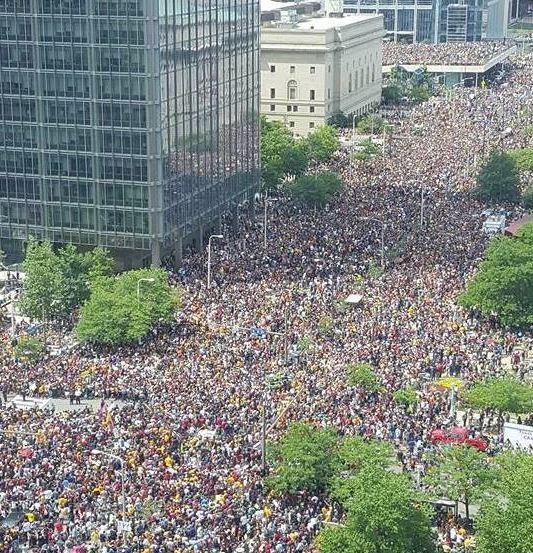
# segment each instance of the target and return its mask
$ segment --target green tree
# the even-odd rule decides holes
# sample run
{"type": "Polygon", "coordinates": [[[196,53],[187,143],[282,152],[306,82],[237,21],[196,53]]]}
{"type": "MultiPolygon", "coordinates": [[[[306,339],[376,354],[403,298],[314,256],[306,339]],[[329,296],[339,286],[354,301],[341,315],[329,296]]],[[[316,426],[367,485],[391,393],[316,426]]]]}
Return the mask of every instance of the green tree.
{"type": "Polygon", "coordinates": [[[62,313],[62,292],[63,281],[58,258],[50,242],[39,242],[30,236],[27,244],[25,257],[22,267],[25,277],[21,299],[19,303],[19,308],[23,314],[33,319],[46,320],[54,319],[62,313]]]}
{"type": "Polygon", "coordinates": [[[384,127],[386,123],[384,119],[378,115],[374,114],[368,114],[360,119],[357,124],[357,129],[360,133],[365,134],[373,133],[378,134],[382,132],[384,127]]]}
{"type": "Polygon", "coordinates": [[[45,347],[43,342],[37,338],[30,336],[23,336],[18,339],[13,349],[14,356],[24,362],[35,363],[41,356],[44,351],[45,347]]]}
{"type": "Polygon", "coordinates": [[[180,303],[179,291],[169,286],[167,273],[159,269],[143,269],[126,272],[116,277],[100,277],[91,282],[91,296],[81,309],[80,318],[75,330],[79,339],[86,342],[116,344],[135,341],[145,336],[158,322],[171,322],[180,303]]]}
{"type": "Polygon", "coordinates": [[[484,382],[477,383],[465,393],[465,400],[468,405],[478,409],[493,409],[498,411],[500,424],[501,426],[503,413],[528,414],[533,412],[533,386],[521,382],[517,379],[511,376],[507,376],[502,378],[496,378],[490,379],[484,382]]]}
{"type": "Polygon", "coordinates": [[[295,141],[293,136],[283,123],[278,121],[272,122],[263,117],[261,120],[261,161],[263,182],[267,188],[272,188],[277,186],[281,181],[285,174],[282,157],[283,152],[293,149],[295,141]]]}
{"type": "Polygon", "coordinates": [[[478,175],[476,193],[481,200],[491,203],[496,203],[509,202],[514,203],[518,201],[520,197],[520,185],[518,171],[516,163],[510,155],[504,152],[495,151],[490,156],[478,175]]]}
{"type": "Polygon", "coordinates": [[[529,147],[530,148],[520,148],[511,150],[508,152],[509,156],[513,159],[516,164],[517,168],[521,171],[533,171],[533,148],[529,147]]]}
{"type": "Polygon", "coordinates": [[[72,312],[89,297],[89,287],[90,281],[98,276],[108,275],[112,272],[113,262],[108,251],[98,248],[88,252],[82,253],[71,243],[56,251],[50,242],[44,242],[40,243],[31,237],[28,242],[25,259],[23,263],[23,271],[27,274],[24,282],[21,308],[23,313],[33,318],[42,319],[68,318],[72,312]]]}
{"type": "Polygon", "coordinates": [[[367,363],[354,363],[347,367],[349,383],[352,386],[360,387],[369,392],[379,391],[380,387],[380,382],[373,368],[367,363]]]}
{"type": "Polygon", "coordinates": [[[109,251],[101,247],[97,247],[85,253],[85,263],[88,280],[92,281],[99,277],[112,275],[115,269],[115,263],[109,251]]]}
{"type": "Polygon", "coordinates": [[[428,510],[418,498],[408,479],[405,475],[383,470],[378,467],[366,465],[354,477],[347,479],[350,492],[342,495],[341,502],[347,514],[345,523],[341,526],[326,526],[319,534],[316,541],[320,553],[433,553],[435,546],[432,539],[430,518],[428,510]]]}
{"type": "Polygon", "coordinates": [[[479,499],[494,485],[496,474],[489,461],[487,455],[468,445],[455,445],[442,448],[433,458],[433,464],[428,471],[424,481],[438,497],[445,497],[451,500],[464,503],[467,517],[469,517],[469,508],[472,500],[479,499]]]}
{"type": "Polygon", "coordinates": [[[364,139],[359,144],[359,150],[353,154],[351,158],[362,161],[366,161],[373,158],[378,157],[382,154],[382,150],[379,145],[375,144],[371,139],[364,139]]]}
{"type": "Polygon", "coordinates": [[[286,126],[281,122],[276,121],[272,122],[262,118],[261,123],[261,152],[262,176],[264,184],[267,189],[276,188],[286,176],[298,176],[305,172],[309,163],[309,154],[308,143],[303,140],[296,140],[286,126]]]}
{"type": "Polygon", "coordinates": [[[533,186],[531,186],[524,191],[522,197],[523,206],[532,211],[533,207],[533,186]]]}
{"type": "Polygon", "coordinates": [[[273,464],[272,474],[267,480],[268,487],[279,493],[295,494],[300,491],[306,490],[314,493],[325,490],[332,476],[332,458],[337,445],[338,438],[335,432],[329,429],[320,429],[308,424],[300,422],[295,422],[290,424],[286,432],[279,442],[269,445],[268,454],[273,464]]]}
{"type": "Polygon", "coordinates": [[[393,393],[394,400],[399,403],[407,407],[410,407],[414,405],[418,402],[418,396],[415,390],[411,387],[407,387],[398,390],[393,393]]]}
{"type": "Polygon", "coordinates": [[[342,185],[340,178],[334,173],[327,171],[323,171],[317,173],[307,174],[300,176],[287,186],[287,192],[294,200],[315,207],[321,207],[327,204],[340,189],[342,185]]]}
{"type": "Polygon", "coordinates": [[[420,103],[424,102],[428,100],[430,95],[429,92],[428,87],[424,85],[415,85],[410,88],[408,95],[409,99],[414,103],[420,103]]]}
{"type": "Polygon", "coordinates": [[[297,177],[305,172],[309,163],[309,155],[306,144],[302,141],[294,142],[293,146],[282,151],[280,155],[281,167],[283,174],[297,177]]]}
{"type": "Polygon", "coordinates": [[[390,84],[382,88],[382,98],[385,104],[395,104],[399,103],[402,97],[402,88],[397,84],[390,84]]]}
{"type": "Polygon", "coordinates": [[[327,125],[342,129],[349,127],[351,123],[351,119],[347,117],[344,113],[339,112],[328,118],[327,125]]]}
{"type": "Polygon", "coordinates": [[[476,553],[530,553],[533,549],[533,456],[527,453],[510,453],[495,459],[501,468],[495,491],[492,497],[482,502],[479,513],[475,520],[476,540],[476,553]]]}
{"type": "Polygon", "coordinates": [[[515,238],[509,238],[505,237],[491,240],[484,259],[474,277],[470,280],[464,293],[460,297],[458,302],[465,307],[478,307],[485,316],[495,312],[504,325],[521,326],[533,323],[533,224],[528,224],[521,229],[515,238]]]}
{"type": "Polygon", "coordinates": [[[372,439],[368,439],[358,436],[350,436],[342,439],[339,443],[332,461],[333,471],[330,487],[332,495],[342,504],[349,500],[352,495],[351,486],[353,482],[352,478],[366,467],[376,467],[386,470],[391,469],[396,463],[394,448],[391,444],[372,439]]]}
{"type": "Polygon", "coordinates": [[[310,161],[318,163],[324,162],[330,159],[333,155],[340,147],[340,143],[337,129],[328,125],[324,125],[315,130],[314,132],[310,133],[304,141],[307,149],[310,161]]]}

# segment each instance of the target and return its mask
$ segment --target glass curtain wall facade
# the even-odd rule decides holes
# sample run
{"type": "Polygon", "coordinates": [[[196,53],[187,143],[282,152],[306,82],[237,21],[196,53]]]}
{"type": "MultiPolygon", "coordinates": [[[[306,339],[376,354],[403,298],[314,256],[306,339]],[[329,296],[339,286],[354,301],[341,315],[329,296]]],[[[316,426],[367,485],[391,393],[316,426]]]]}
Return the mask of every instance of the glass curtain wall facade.
{"type": "Polygon", "coordinates": [[[508,0],[446,0],[344,0],[344,11],[348,13],[383,13],[385,30],[390,40],[397,42],[435,42],[458,41],[478,41],[486,38],[499,39],[506,36],[508,0]]]}
{"type": "Polygon", "coordinates": [[[31,235],[58,243],[70,242],[86,246],[102,245],[117,250],[138,250],[141,257],[151,251],[154,264],[162,255],[230,207],[258,184],[259,10],[255,0],[0,0],[0,241],[9,249],[31,235]]]}

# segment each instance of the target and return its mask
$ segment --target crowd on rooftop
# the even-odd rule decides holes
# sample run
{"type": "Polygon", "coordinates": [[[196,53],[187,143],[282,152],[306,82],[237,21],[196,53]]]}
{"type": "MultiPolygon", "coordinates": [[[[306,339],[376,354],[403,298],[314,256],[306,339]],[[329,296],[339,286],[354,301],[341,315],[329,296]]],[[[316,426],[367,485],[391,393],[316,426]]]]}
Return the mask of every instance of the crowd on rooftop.
{"type": "Polygon", "coordinates": [[[433,43],[411,43],[383,42],[383,65],[484,65],[498,55],[506,51],[512,46],[512,42],[500,41],[481,41],[477,42],[459,42],[433,43]]]}
{"type": "MultiPolygon", "coordinates": [[[[455,298],[476,267],[487,241],[481,231],[483,207],[467,191],[473,187],[475,168],[492,147],[508,148],[528,143],[517,118],[526,102],[531,106],[532,57],[516,58],[505,85],[482,89],[458,89],[452,99],[436,98],[414,109],[408,117],[397,120],[386,158],[365,163],[352,160],[348,151],[340,152],[327,166],[341,174],[345,187],[340,197],[323,210],[304,209],[283,198],[269,206],[268,243],[263,247],[260,214],[241,213],[237,221],[225,221],[213,253],[213,283],[209,290],[205,284],[205,253],[192,254],[168,278],[184,290],[184,306],[174,324],[156,329],[143,344],[110,348],[81,346],[24,367],[13,360],[7,328],[0,351],[0,383],[4,401],[18,394],[41,397],[67,397],[79,390],[83,407],[64,411],[49,409],[19,410],[4,403],[0,418],[0,551],[52,552],[227,553],[292,553],[313,551],[313,538],[325,520],[340,521],[338,507],[305,492],[290,498],[273,496],[264,486],[261,467],[261,409],[265,404],[269,439],[277,439],[293,419],[394,443],[404,471],[424,470],[432,430],[450,423],[448,394],[434,386],[440,376],[453,374],[467,383],[510,370],[521,373],[532,344],[531,335],[499,327],[497,320],[459,309],[455,298]],[[372,395],[349,385],[346,368],[351,362],[370,362],[385,387],[372,395]],[[412,413],[393,400],[392,392],[411,385],[420,397],[412,413]],[[385,225],[385,269],[379,276],[381,226],[385,225]],[[363,296],[359,307],[346,307],[342,301],[353,292],[363,296]],[[278,386],[265,386],[269,374],[280,375],[278,386]],[[501,362],[510,355],[510,368],[501,362]]],[[[488,437],[491,452],[503,447],[502,435],[491,432],[488,412],[483,422],[466,412],[464,422],[473,435],[488,437]]],[[[504,205],[511,219],[521,213],[504,205]]]]}

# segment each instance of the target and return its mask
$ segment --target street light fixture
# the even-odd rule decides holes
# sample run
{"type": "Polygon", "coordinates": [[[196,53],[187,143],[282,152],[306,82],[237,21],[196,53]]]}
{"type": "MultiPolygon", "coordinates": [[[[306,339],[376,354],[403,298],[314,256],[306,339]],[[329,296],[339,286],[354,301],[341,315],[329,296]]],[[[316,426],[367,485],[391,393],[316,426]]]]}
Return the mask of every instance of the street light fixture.
{"type": "Polygon", "coordinates": [[[209,290],[211,283],[211,256],[212,240],[215,239],[222,239],[224,235],[218,234],[216,235],[212,235],[209,237],[207,251],[207,287],[209,290]]]}
{"type": "Polygon", "coordinates": [[[276,201],[279,199],[277,198],[269,198],[268,195],[268,190],[265,194],[264,203],[264,211],[263,232],[264,236],[263,237],[264,246],[266,249],[267,245],[267,238],[268,216],[268,202],[276,201]]]}
{"type": "MultiPolygon", "coordinates": [[[[125,460],[121,457],[115,454],[105,451],[97,449],[93,449],[91,452],[92,455],[97,456],[102,456],[107,457],[113,460],[120,462],[121,466],[121,479],[122,497],[121,501],[122,505],[122,541],[124,546],[126,543],[126,507],[125,484],[125,460]]],[[[117,521],[117,534],[121,533],[118,526],[118,519],[117,521]]]]}

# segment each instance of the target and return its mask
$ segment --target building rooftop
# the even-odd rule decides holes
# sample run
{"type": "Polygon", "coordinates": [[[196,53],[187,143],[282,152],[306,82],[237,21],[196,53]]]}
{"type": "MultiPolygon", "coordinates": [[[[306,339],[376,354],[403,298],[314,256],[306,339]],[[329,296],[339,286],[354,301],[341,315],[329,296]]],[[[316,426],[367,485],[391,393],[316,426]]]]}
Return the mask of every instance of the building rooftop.
{"type": "Polygon", "coordinates": [[[260,4],[261,12],[265,12],[277,10],[287,8],[296,7],[299,3],[295,1],[284,1],[264,0],[260,0],[260,4]]]}
{"type": "Polygon", "coordinates": [[[272,25],[266,24],[266,28],[277,28],[285,32],[296,31],[326,31],[332,29],[336,29],[352,25],[355,23],[371,20],[382,16],[375,14],[351,14],[340,17],[324,16],[305,17],[297,21],[286,27],[280,27],[276,24],[272,25]]]}

